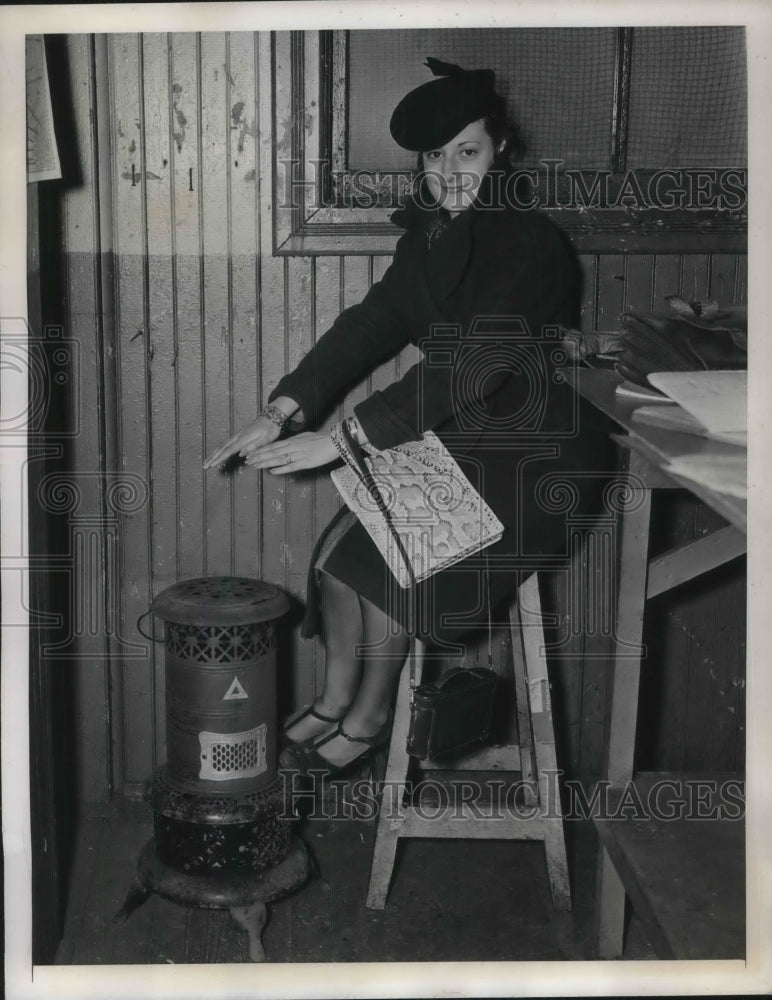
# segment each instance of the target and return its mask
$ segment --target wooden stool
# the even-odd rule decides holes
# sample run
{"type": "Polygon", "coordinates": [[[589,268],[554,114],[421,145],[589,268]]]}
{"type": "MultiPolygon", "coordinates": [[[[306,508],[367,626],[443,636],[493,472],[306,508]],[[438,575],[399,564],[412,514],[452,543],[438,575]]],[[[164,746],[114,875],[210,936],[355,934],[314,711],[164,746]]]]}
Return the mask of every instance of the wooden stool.
{"type": "MultiPolygon", "coordinates": [[[[465,801],[448,804],[429,816],[410,803],[386,803],[385,796],[405,788],[410,760],[406,747],[410,717],[410,671],[403,670],[399,685],[375,842],[367,904],[368,908],[383,909],[388,895],[398,840],[405,837],[543,840],[553,903],[557,910],[571,910],[571,901],[555,753],[554,734],[537,573],[533,573],[520,587],[509,612],[514,669],[519,746],[488,746],[466,753],[460,760],[423,762],[422,769],[464,771],[515,771],[536,790],[525,816],[518,815],[519,809],[488,817],[477,816],[465,801]]],[[[424,650],[420,642],[417,657],[416,684],[420,683],[424,650]]]]}

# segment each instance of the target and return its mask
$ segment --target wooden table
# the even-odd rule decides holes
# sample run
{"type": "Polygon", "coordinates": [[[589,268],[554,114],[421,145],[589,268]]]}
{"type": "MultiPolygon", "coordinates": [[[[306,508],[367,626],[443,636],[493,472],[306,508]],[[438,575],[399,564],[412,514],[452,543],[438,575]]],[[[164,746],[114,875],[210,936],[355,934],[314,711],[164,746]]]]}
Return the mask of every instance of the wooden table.
{"type": "MultiPolygon", "coordinates": [[[[633,411],[643,403],[615,395],[619,378],[614,372],[596,369],[580,369],[563,373],[576,391],[620,426],[621,433],[612,434],[627,460],[625,473],[629,492],[618,526],[619,570],[615,618],[613,670],[604,749],[604,779],[609,782],[612,801],[633,783],[643,623],[646,598],[653,597],[743,554],[746,549],[746,502],[671,474],[662,466],[675,456],[737,454],[737,448],[701,437],[657,429],[633,420],[633,411]],[[649,561],[651,490],[660,488],[685,488],[728,521],[727,526],[649,561]]],[[[595,823],[601,842],[598,873],[598,955],[604,959],[622,956],[625,898],[627,894],[644,922],[658,955],[663,958],[744,958],[743,890],[744,824],[735,820],[665,822],[596,818],[595,823]],[[703,878],[690,881],[690,893],[678,892],[673,884],[672,861],[704,857],[703,878]],[[725,942],[719,953],[715,951],[723,931],[725,942]],[[735,891],[719,889],[734,884],[735,891]]],[[[725,776],[698,775],[702,779],[725,780],[725,776]]]]}

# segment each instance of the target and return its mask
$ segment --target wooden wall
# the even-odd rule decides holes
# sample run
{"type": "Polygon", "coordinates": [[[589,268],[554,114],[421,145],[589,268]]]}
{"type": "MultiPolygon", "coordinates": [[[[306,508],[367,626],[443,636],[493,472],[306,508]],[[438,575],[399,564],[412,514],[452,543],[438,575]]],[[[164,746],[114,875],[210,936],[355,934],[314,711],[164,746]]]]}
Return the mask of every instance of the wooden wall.
{"type": "MultiPolygon", "coordinates": [[[[80,798],[102,800],[114,790],[136,793],[165,755],[163,647],[145,644],[135,625],[155,594],[179,579],[205,574],[244,574],[285,587],[294,601],[288,657],[280,665],[293,705],[308,702],[317,690],[323,666],[317,643],[299,640],[298,625],[312,543],[339,503],[324,473],[277,478],[246,469],[232,476],[202,470],[203,457],[232,432],[250,420],[282,374],[292,368],[343,307],[358,301],[390,263],[385,255],[293,257],[273,255],[272,169],[275,135],[271,36],[247,34],[71,36],[66,42],[80,175],[62,186],[60,235],[67,277],[63,322],[82,348],[82,434],[73,452],[73,468],[93,471],[85,504],[106,525],[102,540],[115,538],[115,549],[101,555],[97,589],[108,622],[100,634],[78,641],[87,655],[75,669],[78,707],[80,798]]],[[[685,655],[690,679],[681,685],[681,730],[723,724],[721,762],[733,767],[742,746],[742,581],[716,581],[689,614],[660,625],[678,634],[678,642],[662,648],[664,675],[681,677],[685,655]],[[725,607],[728,586],[737,625],[731,633],[713,636],[717,612],[725,607]],[[697,660],[706,642],[712,644],[712,668],[704,671],[697,660]],[[697,686],[701,692],[698,710],[686,692],[697,686]]],[[[660,308],[665,294],[739,302],[745,299],[745,260],[736,254],[587,254],[583,322],[586,328],[614,329],[622,310],[660,308]]],[[[582,636],[574,638],[555,667],[567,768],[573,775],[597,776],[608,663],[589,657],[582,636]]],[[[343,402],[341,412],[411,363],[412,350],[379,369],[343,402]]],[[[679,515],[681,536],[702,530],[703,514],[679,515]]],[[[678,754],[660,733],[659,752],[672,762],[678,754]]]]}

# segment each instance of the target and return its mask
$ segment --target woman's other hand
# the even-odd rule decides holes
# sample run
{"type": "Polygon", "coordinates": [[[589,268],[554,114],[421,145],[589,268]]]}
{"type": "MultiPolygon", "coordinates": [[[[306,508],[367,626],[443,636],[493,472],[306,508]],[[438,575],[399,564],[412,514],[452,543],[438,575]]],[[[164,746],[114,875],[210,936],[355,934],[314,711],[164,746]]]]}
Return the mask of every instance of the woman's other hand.
{"type": "Polygon", "coordinates": [[[246,455],[246,464],[254,468],[267,469],[274,474],[283,474],[316,468],[333,462],[340,457],[329,433],[305,432],[284,440],[264,445],[258,445],[249,449],[246,455]]]}
{"type": "Polygon", "coordinates": [[[224,463],[230,458],[238,453],[243,458],[254,449],[268,445],[279,437],[281,430],[278,424],[266,417],[258,417],[255,421],[234,435],[212,453],[204,463],[204,469],[208,469],[224,463]]]}

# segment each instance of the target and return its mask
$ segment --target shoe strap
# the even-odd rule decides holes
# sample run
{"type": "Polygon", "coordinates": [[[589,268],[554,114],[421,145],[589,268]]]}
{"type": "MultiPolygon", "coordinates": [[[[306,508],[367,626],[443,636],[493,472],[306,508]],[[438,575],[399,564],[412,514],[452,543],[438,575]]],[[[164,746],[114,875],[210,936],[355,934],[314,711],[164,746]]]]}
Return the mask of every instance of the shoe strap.
{"type": "Polygon", "coordinates": [[[367,736],[355,737],[345,732],[341,724],[340,724],[335,735],[340,735],[350,742],[356,743],[360,743],[368,745],[375,745],[379,740],[382,733],[383,727],[374,735],[369,737],[367,736]]]}
{"type": "Polygon", "coordinates": [[[341,721],[340,718],[332,717],[323,714],[314,709],[313,705],[309,708],[308,713],[318,720],[329,723],[336,723],[341,721]]]}

